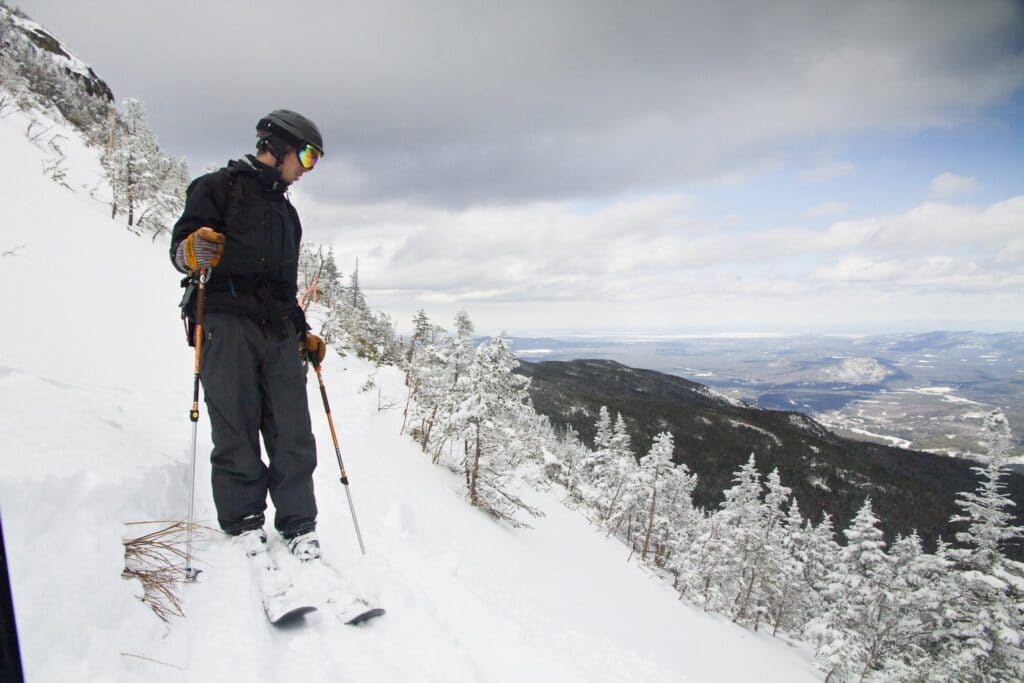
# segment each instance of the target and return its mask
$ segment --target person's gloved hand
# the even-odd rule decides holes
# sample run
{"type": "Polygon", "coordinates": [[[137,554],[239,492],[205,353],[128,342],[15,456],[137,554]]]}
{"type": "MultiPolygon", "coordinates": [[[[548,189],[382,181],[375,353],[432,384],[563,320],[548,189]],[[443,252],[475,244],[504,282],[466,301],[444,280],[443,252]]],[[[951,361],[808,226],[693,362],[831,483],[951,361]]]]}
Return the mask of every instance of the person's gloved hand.
{"type": "Polygon", "coordinates": [[[182,269],[193,272],[203,269],[215,267],[219,264],[224,248],[225,236],[209,227],[201,227],[179,243],[176,253],[176,262],[182,269]]]}
{"type": "Polygon", "coordinates": [[[326,345],[322,338],[315,334],[307,332],[302,347],[304,357],[314,364],[314,366],[319,366],[325,358],[327,349],[326,345]]]}

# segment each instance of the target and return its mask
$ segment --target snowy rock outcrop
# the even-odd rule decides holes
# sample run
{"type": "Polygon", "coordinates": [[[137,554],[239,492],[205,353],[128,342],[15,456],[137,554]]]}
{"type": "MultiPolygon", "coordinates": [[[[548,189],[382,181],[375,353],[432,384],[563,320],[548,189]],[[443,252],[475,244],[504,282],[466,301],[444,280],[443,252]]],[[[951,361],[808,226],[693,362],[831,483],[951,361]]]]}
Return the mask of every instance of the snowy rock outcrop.
{"type": "Polygon", "coordinates": [[[878,384],[896,373],[873,358],[847,358],[836,364],[825,367],[818,371],[817,379],[822,382],[851,384],[855,385],[878,384]]]}
{"type": "Polygon", "coordinates": [[[104,99],[112,103],[115,97],[106,82],[97,75],[91,67],[66,49],[59,40],[34,21],[0,6],[0,21],[8,26],[9,36],[15,39],[21,38],[38,50],[48,53],[55,64],[77,81],[88,95],[104,99]]]}

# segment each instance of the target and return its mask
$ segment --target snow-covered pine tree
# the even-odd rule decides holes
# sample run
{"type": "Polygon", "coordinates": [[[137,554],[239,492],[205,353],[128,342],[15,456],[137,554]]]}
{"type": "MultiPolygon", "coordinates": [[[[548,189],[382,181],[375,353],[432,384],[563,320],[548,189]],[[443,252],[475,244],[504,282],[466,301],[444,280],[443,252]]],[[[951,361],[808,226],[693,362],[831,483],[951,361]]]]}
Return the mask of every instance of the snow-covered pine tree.
{"type": "Polygon", "coordinates": [[[761,506],[761,545],[748,557],[747,584],[733,621],[751,623],[754,629],[758,630],[761,621],[769,617],[772,604],[778,601],[777,596],[786,588],[780,581],[785,577],[789,558],[786,546],[787,534],[784,527],[785,511],[791,498],[791,489],[782,485],[779,470],[775,467],[766,479],[764,500],[761,506]]]}
{"type": "Polygon", "coordinates": [[[654,559],[655,566],[662,568],[669,566],[673,559],[673,555],[695,535],[695,526],[700,517],[694,510],[692,496],[697,483],[697,476],[691,473],[685,463],[678,463],[673,466],[664,481],[661,495],[665,503],[663,515],[657,524],[654,537],[656,545],[654,559]]]}
{"type": "Polygon", "coordinates": [[[342,275],[337,266],[333,250],[324,251],[322,246],[306,243],[301,249],[299,257],[299,285],[302,299],[300,303],[307,306],[311,303],[305,296],[311,285],[315,285],[317,302],[319,306],[317,311],[321,326],[318,332],[326,342],[336,344],[376,363],[401,363],[404,351],[397,337],[392,321],[386,314],[372,312],[368,307],[362,292],[358,290],[358,275],[352,279],[354,288],[345,286],[342,275]]]}
{"type": "Polygon", "coordinates": [[[839,584],[842,574],[839,560],[841,548],[837,542],[831,516],[824,512],[821,522],[817,525],[807,522],[803,559],[802,585],[810,587],[805,604],[800,605],[803,609],[797,621],[802,624],[802,635],[816,647],[816,654],[826,662],[840,650],[844,642],[844,635],[834,623],[828,610],[838,598],[839,584]],[[837,593],[832,594],[833,587],[837,593]]]}
{"type": "Polygon", "coordinates": [[[881,668],[881,662],[888,653],[884,648],[885,641],[879,638],[878,629],[886,627],[889,616],[897,605],[891,586],[894,576],[894,563],[885,550],[885,544],[878,518],[874,515],[869,497],[844,533],[848,540],[847,546],[841,550],[839,564],[831,579],[824,611],[812,624],[809,630],[815,641],[818,656],[824,658],[829,673],[826,680],[863,680],[881,668]]]}
{"type": "Polygon", "coordinates": [[[124,111],[122,116],[111,120],[112,125],[108,142],[101,156],[101,162],[112,190],[111,217],[126,215],[128,226],[135,226],[136,214],[149,202],[156,191],[155,180],[161,156],[155,137],[149,129],[143,104],[138,99],[128,98],[121,103],[124,111]]]}
{"type": "Polygon", "coordinates": [[[449,359],[447,354],[448,340],[444,330],[432,324],[424,311],[420,310],[413,320],[414,329],[404,355],[405,379],[408,391],[401,430],[405,431],[407,425],[412,424],[422,447],[426,452],[434,420],[444,392],[449,383],[449,359]],[[410,415],[414,416],[410,423],[410,415]]]}
{"type": "Polygon", "coordinates": [[[675,586],[680,593],[680,599],[699,603],[705,611],[717,611],[725,601],[721,593],[722,577],[726,569],[725,559],[730,547],[729,528],[723,515],[702,513],[694,521],[692,535],[685,541],[686,545],[677,552],[672,568],[677,577],[675,586]]]}
{"type": "Polygon", "coordinates": [[[572,425],[566,427],[564,433],[561,438],[557,440],[555,451],[558,461],[557,465],[553,463],[547,470],[550,478],[564,486],[569,494],[565,502],[568,504],[576,499],[576,495],[582,462],[588,451],[581,438],[572,425]]]}
{"type": "Polygon", "coordinates": [[[952,597],[949,568],[950,564],[941,545],[938,554],[928,554],[924,552],[920,537],[915,532],[909,536],[896,538],[889,553],[893,563],[892,578],[887,588],[891,595],[892,605],[879,613],[875,623],[875,632],[870,635],[869,651],[878,653],[877,666],[883,679],[897,681],[950,680],[950,670],[945,666],[946,652],[936,648],[937,636],[947,631],[948,602],[952,597]]]}
{"type": "MultiPolygon", "coordinates": [[[[432,445],[437,441],[435,427],[448,419],[452,404],[455,400],[452,394],[453,374],[450,359],[450,339],[445,336],[437,338],[436,343],[428,343],[418,350],[414,357],[411,372],[410,402],[405,423],[413,437],[417,439],[423,451],[427,453],[440,451],[440,447],[432,445]]],[[[433,459],[437,461],[436,454],[433,459]]]]}
{"type": "Polygon", "coordinates": [[[184,206],[185,191],[189,181],[187,166],[183,159],[175,159],[162,152],[153,133],[149,128],[144,107],[139,99],[129,98],[123,102],[123,114],[118,115],[112,110],[107,122],[109,129],[104,141],[101,162],[112,191],[112,216],[125,215],[129,228],[137,232],[150,232],[154,238],[168,231],[180,214],[184,206]]]}
{"type": "Polygon", "coordinates": [[[656,523],[659,530],[663,530],[668,521],[665,512],[668,500],[662,494],[659,508],[659,492],[665,493],[673,465],[672,459],[674,448],[674,442],[671,432],[662,432],[656,435],[648,454],[641,459],[637,479],[639,506],[641,510],[645,510],[646,522],[642,537],[641,560],[646,561],[652,535],[655,531],[656,523]]]}
{"type": "Polygon", "coordinates": [[[549,466],[560,463],[558,452],[560,447],[557,435],[548,417],[534,410],[528,401],[516,409],[512,438],[518,453],[513,466],[518,468],[524,480],[537,487],[546,488],[548,480],[542,475],[549,466]]]}
{"type": "Polygon", "coordinates": [[[610,449],[613,432],[613,423],[609,412],[606,406],[601,406],[598,418],[595,424],[595,434],[592,450],[586,454],[581,464],[580,478],[585,485],[583,492],[584,499],[589,505],[598,510],[607,510],[610,493],[604,487],[611,474],[611,453],[610,449]]]}
{"type": "Polygon", "coordinates": [[[616,453],[621,454],[628,453],[632,456],[632,441],[627,428],[626,422],[621,413],[617,413],[611,437],[608,439],[609,445],[616,453]]]}
{"type": "Polygon", "coordinates": [[[307,285],[314,284],[316,289],[316,296],[327,306],[334,306],[344,295],[343,276],[338,266],[333,248],[329,248],[324,255],[322,251],[322,247],[318,247],[321,263],[318,269],[315,283],[308,280],[307,285]]]}
{"type": "Polygon", "coordinates": [[[768,600],[768,615],[775,635],[782,629],[794,631],[804,623],[801,618],[805,612],[802,607],[813,589],[803,581],[808,555],[809,535],[807,524],[801,514],[796,497],[790,499],[789,507],[783,526],[781,545],[776,555],[773,569],[774,573],[766,577],[768,600]]]}
{"type": "Polygon", "coordinates": [[[153,166],[153,189],[150,195],[148,204],[143,207],[136,220],[136,227],[149,232],[154,240],[161,234],[168,233],[184,209],[184,200],[190,179],[186,162],[182,159],[176,159],[160,153],[155,159],[153,166]]]}
{"type": "Polygon", "coordinates": [[[477,349],[468,373],[467,395],[452,418],[452,423],[465,444],[464,465],[467,487],[467,497],[471,504],[515,526],[527,526],[516,516],[520,511],[535,516],[541,514],[517,496],[512,490],[516,477],[515,467],[521,456],[516,446],[518,416],[528,407],[527,379],[511,372],[518,364],[505,340],[498,336],[477,349]]]}
{"type": "Polygon", "coordinates": [[[394,327],[389,317],[382,313],[374,314],[367,304],[359,282],[358,265],[350,276],[350,284],[345,288],[338,305],[339,328],[345,332],[345,338],[341,340],[343,344],[353,349],[358,356],[377,362],[399,361],[402,353],[397,343],[394,327]]]}
{"type": "Polygon", "coordinates": [[[822,520],[815,526],[808,519],[805,530],[806,543],[804,547],[802,581],[811,591],[810,595],[816,599],[809,605],[806,614],[807,618],[821,612],[820,600],[826,593],[835,568],[839,561],[840,547],[836,540],[836,536],[831,516],[827,512],[822,514],[822,520]]]}
{"type": "Polygon", "coordinates": [[[446,387],[440,396],[436,421],[440,428],[435,439],[435,445],[431,446],[435,463],[439,461],[446,447],[451,447],[457,428],[454,422],[454,417],[469,392],[469,375],[476,351],[473,344],[474,326],[467,313],[463,310],[456,314],[454,321],[455,334],[446,347],[447,369],[446,387]]]}
{"type": "Polygon", "coordinates": [[[601,442],[606,444],[593,479],[595,490],[601,492],[601,497],[597,502],[599,516],[608,528],[612,528],[611,519],[619,520],[623,518],[621,508],[630,508],[636,502],[637,486],[635,479],[638,473],[637,460],[632,448],[631,438],[628,433],[624,418],[618,413],[610,435],[601,433],[607,428],[603,421],[603,416],[598,419],[597,430],[601,442]]]}
{"type": "Polygon", "coordinates": [[[329,343],[334,341],[338,333],[336,326],[338,309],[336,305],[342,295],[344,288],[342,275],[337,266],[333,248],[325,250],[323,246],[304,242],[300,247],[299,268],[299,282],[300,304],[305,310],[313,303],[321,304],[325,314],[320,335],[329,343]]]}
{"type": "Polygon", "coordinates": [[[610,414],[606,406],[601,406],[599,413],[599,418],[595,425],[594,451],[608,450],[611,446],[614,429],[610,414]]]}
{"type": "Polygon", "coordinates": [[[940,538],[934,553],[922,553],[915,558],[905,572],[910,594],[909,600],[913,602],[922,622],[922,631],[919,642],[924,651],[924,661],[918,661],[919,680],[956,680],[961,667],[970,661],[960,657],[962,643],[954,635],[960,608],[962,587],[952,559],[950,546],[940,538]],[[930,672],[943,672],[939,675],[930,672]]]}
{"type": "MultiPolygon", "coordinates": [[[[340,303],[345,289],[341,272],[338,269],[332,248],[325,251],[323,246],[311,243],[305,243],[300,247],[299,264],[299,276],[300,304],[305,311],[315,304],[315,309],[319,315],[319,329],[314,330],[329,344],[346,345],[350,337],[342,326],[342,313],[340,303]]],[[[316,325],[315,318],[307,318],[311,325],[316,325]]]]}
{"type": "Polygon", "coordinates": [[[737,621],[743,616],[748,599],[751,582],[756,581],[757,567],[760,561],[765,523],[765,511],[761,502],[763,487],[754,456],[752,452],[747,462],[733,474],[734,486],[724,492],[724,499],[716,513],[723,521],[726,532],[725,539],[728,549],[722,559],[722,572],[719,578],[719,593],[723,596],[728,596],[729,603],[720,605],[719,609],[726,611],[737,621]]]}
{"type": "Polygon", "coordinates": [[[742,597],[741,588],[745,585],[743,572],[761,527],[759,520],[761,516],[760,501],[762,488],[753,453],[745,464],[733,474],[735,485],[724,493],[725,499],[715,513],[691,516],[686,535],[681,538],[671,570],[676,576],[675,586],[680,592],[680,598],[699,602],[705,610],[732,613],[742,597]]]}
{"type": "Polygon", "coordinates": [[[406,386],[411,388],[412,384],[410,374],[416,353],[428,344],[433,342],[433,326],[430,322],[428,317],[423,309],[421,308],[413,318],[413,331],[409,339],[407,349],[404,356],[404,360],[406,376],[406,386]]]}
{"type": "Polygon", "coordinates": [[[951,523],[966,523],[967,529],[956,534],[956,540],[967,547],[950,550],[949,554],[955,565],[958,590],[957,610],[951,633],[956,654],[954,664],[956,671],[980,681],[1024,680],[1024,637],[1020,628],[1024,621],[1024,564],[1007,559],[1002,550],[1005,545],[1024,538],[1024,528],[1015,524],[1011,510],[1014,504],[1005,491],[1006,459],[1012,440],[1009,424],[1001,411],[996,409],[986,417],[984,426],[988,448],[987,466],[973,468],[980,478],[976,491],[961,493],[956,503],[963,513],[951,517],[951,523]]]}

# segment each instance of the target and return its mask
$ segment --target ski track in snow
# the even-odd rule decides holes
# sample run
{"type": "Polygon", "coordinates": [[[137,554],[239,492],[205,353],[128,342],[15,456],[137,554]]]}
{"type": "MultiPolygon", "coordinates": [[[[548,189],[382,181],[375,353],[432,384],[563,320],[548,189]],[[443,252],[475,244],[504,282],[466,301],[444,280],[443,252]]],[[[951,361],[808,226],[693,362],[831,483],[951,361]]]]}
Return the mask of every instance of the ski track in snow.
{"type": "MultiPolygon", "coordinates": [[[[377,412],[377,391],[359,391],[371,373],[386,397],[401,398],[405,389],[399,371],[331,354],[323,369],[368,553],[360,556],[315,380],[307,383],[320,464],[315,476],[323,555],[342,577],[295,565],[271,529],[270,544],[278,561],[321,597],[333,586],[358,592],[389,612],[362,627],[343,626],[325,606],[292,627],[273,628],[264,617],[244,556],[231,539],[212,531],[195,543],[200,580],[181,589],[186,617],[163,624],[137,597],[141,587],[120,577],[124,563],[122,539],[143,533],[125,522],[182,519],[187,514],[192,360],[177,316],[178,282],[163,244],[132,236],[80,188],[97,182],[96,152],[80,145],[76,133],[57,127],[65,135],[70,184],[78,193],[62,189],[26,163],[0,170],[0,247],[26,246],[0,263],[0,287],[16,295],[0,298],[0,313],[18,333],[4,335],[0,351],[0,500],[26,677],[32,681],[217,681],[221,680],[384,681],[820,681],[806,648],[749,631],[679,602],[670,586],[627,560],[628,549],[590,527],[582,516],[561,505],[561,489],[522,494],[546,513],[531,529],[513,530],[467,505],[459,477],[434,464],[400,431],[401,407],[377,412]]],[[[199,428],[196,506],[199,521],[216,528],[209,486],[209,428],[203,403],[199,428]]],[[[13,158],[32,160],[43,153],[24,138],[25,114],[17,112],[0,121],[0,142],[13,158]]]]}
{"type": "Polygon", "coordinates": [[[734,427],[738,428],[742,427],[748,429],[761,433],[767,436],[778,446],[782,447],[782,442],[777,435],[769,431],[755,425],[732,419],[727,421],[734,427]]]}

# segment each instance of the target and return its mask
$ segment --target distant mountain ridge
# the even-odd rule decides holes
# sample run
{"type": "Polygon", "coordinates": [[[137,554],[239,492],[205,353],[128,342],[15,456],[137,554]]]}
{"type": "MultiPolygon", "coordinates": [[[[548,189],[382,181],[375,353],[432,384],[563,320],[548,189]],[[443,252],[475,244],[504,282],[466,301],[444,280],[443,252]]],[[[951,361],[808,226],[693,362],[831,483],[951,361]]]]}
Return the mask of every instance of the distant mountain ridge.
{"type": "Polygon", "coordinates": [[[615,360],[626,365],[680,376],[708,385],[722,393],[768,409],[803,412],[841,436],[973,460],[982,455],[978,437],[984,416],[996,407],[1004,413],[1015,435],[1010,460],[1024,465],[1024,332],[993,333],[937,331],[920,334],[895,333],[864,337],[813,335],[764,337],[686,336],[655,338],[606,337],[512,338],[517,357],[530,361],[565,361],[583,358],[615,360]]]}
{"type": "MultiPolygon", "coordinates": [[[[683,462],[699,476],[694,503],[705,508],[717,507],[735,472],[753,452],[762,475],[778,467],[783,483],[792,488],[804,514],[817,522],[824,511],[832,515],[837,530],[845,528],[869,495],[889,540],[916,530],[931,548],[939,537],[951,542],[956,531],[947,520],[959,511],[955,506],[956,493],[975,490],[977,482],[969,461],[838,437],[802,413],[760,409],[726,397],[701,384],[672,375],[632,368],[607,359],[522,363],[517,372],[532,379],[530,391],[535,408],[561,427],[573,426],[587,442],[592,443],[595,422],[601,405],[625,417],[636,455],[645,454],[658,431],[671,430],[675,439],[674,460],[683,462]]],[[[1014,473],[1007,481],[1019,520],[1024,520],[1024,477],[1014,473]]],[[[1024,552],[1018,547],[1007,552],[1016,559],[1024,559],[1024,552]]]]}

